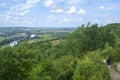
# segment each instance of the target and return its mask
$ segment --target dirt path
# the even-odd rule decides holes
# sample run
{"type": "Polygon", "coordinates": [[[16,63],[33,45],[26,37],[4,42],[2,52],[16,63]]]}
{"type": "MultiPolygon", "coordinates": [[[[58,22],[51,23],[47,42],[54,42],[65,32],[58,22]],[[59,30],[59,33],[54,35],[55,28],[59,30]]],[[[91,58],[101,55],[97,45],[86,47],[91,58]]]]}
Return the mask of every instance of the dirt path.
{"type": "Polygon", "coordinates": [[[120,74],[116,71],[115,71],[113,67],[110,71],[110,73],[112,80],[120,80],[120,74]]]}

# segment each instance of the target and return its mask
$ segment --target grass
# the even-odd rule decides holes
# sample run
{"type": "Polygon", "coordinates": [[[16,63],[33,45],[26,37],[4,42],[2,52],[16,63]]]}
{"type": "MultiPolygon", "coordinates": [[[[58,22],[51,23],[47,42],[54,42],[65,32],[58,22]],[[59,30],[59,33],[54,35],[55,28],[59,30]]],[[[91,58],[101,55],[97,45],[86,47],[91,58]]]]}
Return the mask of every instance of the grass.
{"type": "Polygon", "coordinates": [[[53,40],[55,41],[51,41],[53,45],[54,46],[59,44],[65,40],[53,40]]]}
{"type": "Polygon", "coordinates": [[[41,35],[36,35],[41,38],[42,38],[43,42],[44,41],[52,39],[51,34],[45,34],[41,35]]]}
{"type": "Polygon", "coordinates": [[[0,37],[0,42],[4,40],[5,38],[4,37],[0,37]]]}

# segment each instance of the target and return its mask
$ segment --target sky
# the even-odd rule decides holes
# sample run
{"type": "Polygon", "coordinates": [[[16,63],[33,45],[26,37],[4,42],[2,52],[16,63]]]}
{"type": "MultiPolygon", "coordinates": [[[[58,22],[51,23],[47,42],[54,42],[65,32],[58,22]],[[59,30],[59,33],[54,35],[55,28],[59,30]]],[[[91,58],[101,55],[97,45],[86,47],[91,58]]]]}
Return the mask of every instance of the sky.
{"type": "Polygon", "coordinates": [[[91,22],[91,24],[97,23],[100,25],[105,25],[111,23],[119,23],[120,21],[120,0],[0,0],[0,27],[77,27],[83,24],[88,24],[86,23],[91,22]]]}

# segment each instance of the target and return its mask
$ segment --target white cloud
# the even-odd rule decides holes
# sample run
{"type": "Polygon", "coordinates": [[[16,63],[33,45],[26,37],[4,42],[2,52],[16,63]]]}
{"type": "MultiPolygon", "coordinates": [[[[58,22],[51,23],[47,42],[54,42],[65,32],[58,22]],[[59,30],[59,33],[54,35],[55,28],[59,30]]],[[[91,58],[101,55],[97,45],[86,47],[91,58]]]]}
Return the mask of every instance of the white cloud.
{"type": "Polygon", "coordinates": [[[54,17],[54,15],[49,15],[51,16],[47,16],[50,18],[54,17]]]}
{"type": "Polygon", "coordinates": [[[99,6],[100,11],[101,10],[105,9],[105,7],[103,6],[99,6]]]}
{"type": "Polygon", "coordinates": [[[44,6],[47,7],[54,7],[55,6],[55,2],[52,0],[47,0],[44,2],[44,6]]]}
{"type": "Polygon", "coordinates": [[[66,22],[72,22],[72,19],[68,18],[64,18],[63,21],[66,22]]]}
{"type": "Polygon", "coordinates": [[[7,15],[6,16],[6,20],[9,21],[12,17],[13,16],[7,15]]]}
{"type": "Polygon", "coordinates": [[[80,4],[83,0],[44,0],[44,6],[47,7],[53,8],[56,7],[56,6],[61,4],[62,3],[67,4],[65,5],[70,5],[74,4],[72,5],[76,4],[80,4]]]}
{"type": "Polygon", "coordinates": [[[81,9],[76,13],[79,14],[85,14],[87,12],[85,10],[81,9]]]}
{"type": "Polygon", "coordinates": [[[33,17],[33,21],[39,20],[35,17],[33,17]]]}
{"type": "Polygon", "coordinates": [[[79,11],[75,8],[77,7],[72,6],[69,11],[66,12],[69,14],[85,14],[87,12],[83,9],[80,9],[79,11]]]}
{"type": "Polygon", "coordinates": [[[68,12],[67,10],[67,13],[71,14],[76,13],[77,13],[77,10],[73,5],[68,12]]]}
{"type": "Polygon", "coordinates": [[[62,18],[64,19],[60,19],[60,23],[74,23],[75,22],[74,19],[68,18],[62,18]]]}
{"type": "Polygon", "coordinates": [[[3,16],[2,14],[1,20],[7,22],[11,22],[13,17],[12,15],[8,14],[4,14],[3,16]]]}
{"type": "Polygon", "coordinates": [[[6,7],[7,4],[5,3],[0,3],[0,7],[6,7]]]}
{"type": "Polygon", "coordinates": [[[5,15],[4,14],[0,14],[0,17],[4,17],[5,15]]]}
{"type": "Polygon", "coordinates": [[[72,18],[64,18],[59,20],[59,24],[68,24],[66,25],[76,24],[77,22],[77,20],[72,18]]]}
{"type": "Polygon", "coordinates": [[[12,7],[11,10],[19,10],[24,11],[22,10],[27,10],[34,7],[35,5],[41,1],[42,0],[27,0],[25,3],[12,7]]]}
{"type": "Polygon", "coordinates": [[[53,15],[49,15],[51,16],[48,16],[49,21],[52,21],[56,19],[57,18],[53,15]]]}
{"type": "Polygon", "coordinates": [[[78,4],[82,2],[82,0],[69,0],[67,1],[71,4],[78,4]]]}
{"type": "Polygon", "coordinates": [[[18,17],[13,17],[13,20],[18,20],[20,18],[18,17]]]}
{"type": "Polygon", "coordinates": [[[10,8],[10,14],[11,14],[15,16],[26,16],[24,15],[30,12],[32,8],[36,7],[41,0],[26,0],[26,2],[16,5],[10,8]]]}
{"type": "Polygon", "coordinates": [[[32,23],[28,20],[24,20],[23,23],[31,24],[32,23]]]}
{"type": "Polygon", "coordinates": [[[112,6],[105,6],[107,7],[103,6],[99,6],[99,9],[102,10],[112,10],[116,8],[112,6]]]}
{"type": "Polygon", "coordinates": [[[13,17],[12,15],[8,14],[0,14],[0,20],[3,22],[11,22],[13,17]]]}
{"type": "Polygon", "coordinates": [[[51,10],[52,13],[63,13],[65,11],[63,9],[59,8],[55,10],[51,10]]]}
{"type": "Polygon", "coordinates": [[[108,10],[112,10],[116,8],[112,6],[110,7],[105,8],[108,10]]]}
{"type": "Polygon", "coordinates": [[[31,11],[28,10],[24,10],[26,11],[23,11],[19,13],[15,14],[21,16],[26,16],[24,15],[31,11]]]}
{"type": "Polygon", "coordinates": [[[56,16],[52,14],[48,16],[46,24],[47,23],[49,23],[54,22],[58,20],[56,16]]]}
{"type": "Polygon", "coordinates": [[[77,21],[83,21],[83,18],[81,18],[77,21]]]}
{"type": "Polygon", "coordinates": [[[66,24],[70,25],[68,24],[72,25],[76,25],[76,26],[80,25],[80,21],[82,23],[84,19],[80,17],[76,18],[70,17],[72,18],[69,17],[65,17],[67,18],[60,18],[59,21],[60,19],[59,24],[66,24]]]}

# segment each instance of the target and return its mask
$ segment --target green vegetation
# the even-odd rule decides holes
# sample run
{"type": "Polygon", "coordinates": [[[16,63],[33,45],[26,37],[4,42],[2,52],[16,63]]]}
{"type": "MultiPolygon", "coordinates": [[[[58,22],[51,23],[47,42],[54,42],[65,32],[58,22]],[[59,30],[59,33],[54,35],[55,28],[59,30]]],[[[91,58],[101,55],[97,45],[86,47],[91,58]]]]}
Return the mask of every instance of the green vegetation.
{"type": "Polygon", "coordinates": [[[4,37],[0,37],[0,42],[4,40],[5,38],[4,37]]]}
{"type": "Polygon", "coordinates": [[[24,42],[23,41],[30,43],[41,41],[45,41],[50,40],[57,39],[61,38],[64,34],[64,36],[68,34],[73,31],[74,28],[36,28],[38,27],[33,28],[21,27],[0,27],[0,46],[2,46],[11,43],[9,42],[17,41],[22,42],[20,41],[24,42]],[[30,38],[30,37],[32,34],[37,35],[33,38],[30,38]]]}
{"type": "MultiPolygon", "coordinates": [[[[24,41],[19,43],[19,45],[12,47],[14,48],[10,47],[0,48],[0,80],[111,80],[108,69],[105,63],[103,63],[103,59],[105,59],[105,57],[109,55],[111,59],[112,62],[120,61],[120,34],[119,36],[120,30],[120,24],[115,23],[117,24],[110,24],[105,26],[101,26],[101,27],[96,24],[90,25],[91,24],[86,25],[82,25],[68,35],[64,34],[66,35],[64,37],[60,37],[56,39],[52,38],[51,40],[46,40],[33,42],[29,42],[29,43],[24,41]]],[[[47,32],[45,37],[49,38],[48,37],[47,32]]]]}

